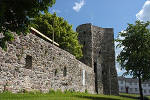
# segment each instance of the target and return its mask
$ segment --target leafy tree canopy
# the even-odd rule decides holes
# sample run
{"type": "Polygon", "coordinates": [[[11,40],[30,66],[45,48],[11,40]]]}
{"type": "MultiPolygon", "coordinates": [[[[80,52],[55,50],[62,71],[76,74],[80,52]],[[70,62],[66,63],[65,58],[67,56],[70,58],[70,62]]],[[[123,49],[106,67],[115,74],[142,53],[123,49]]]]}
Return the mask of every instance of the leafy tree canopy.
{"type": "Polygon", "coordinates": [[[117,60],[120,64],[122,69],[124,69],[128,72],[125,73],[125,75],[134,75],[132,76],[139,79],[139,85],[141,97],[141,100],[143,100],[142,88],[141,83],[141,79],[146,80],[150,78],[150,30],[147,28],[150,23],[149,22],[143,23],[145,22],[136,21],[135,24],[128,24],[128,25],[127,29],[123,32],[120,32],[118,38],[115,40],[119,43],[118,47],[122,47],[123,48],[119,55],[118,54],[117,60]]]}
{"type": "Polygon", "coordinates": [[[29,25],[32,18],[40,14],[38,13],[41,11],[47,12],[49,7],[51,7],[55,2],[55,0],[0,0],[0,32],[5,36],[4,38],[0,40],[0,45],[2,48],[6,48],[6,47],[5,43],[13,39],[13,34],[12,36],[11,32],[17,32],[15,33],[20,34],[20,32],[25,33],[27,33],[29,30],[29,25]]]}
{"type": "Polygon", "coordinates": [[[148,28],[149,22],[145,23],[144,22],[136,21],[135,25],[129,23],[127,28],[124,32],[120,32],[119,35],[119,37],[125,38],[123,39],[119,38],[115,41],[119,42],[119,47],[123,47],[123,49],[118,56],[117,59],[121,66],[121,67],[127,71],[127,74],[133,75],[133,77],[137,77],[140,74],[144,80],[145,79],[150,78],[150,45],[150,32],[148,28]]]}
{"type": "Polygon", "coordinates": [[[73,31],[72,26],[73,25],[69,25],[67,21],[66,21],[61,17],[56,16],[56,13],[52,14],[48,13],[44,13],[46,14],[41,14],[37,17],[35,19],[33,23],[34,23],[33,27],[34,27],[38,30],[44,34],[48,37],[52,39],[53,39],[53,31],[54,33],[54,41],[58,43],[59,43],[60,47],[61,48],[67,51],[76,56],[76,58],[78,58],[82,57],[82,49],[81,51],[82,46],[79,44],[78,39],[78,33],[73,31]]]}

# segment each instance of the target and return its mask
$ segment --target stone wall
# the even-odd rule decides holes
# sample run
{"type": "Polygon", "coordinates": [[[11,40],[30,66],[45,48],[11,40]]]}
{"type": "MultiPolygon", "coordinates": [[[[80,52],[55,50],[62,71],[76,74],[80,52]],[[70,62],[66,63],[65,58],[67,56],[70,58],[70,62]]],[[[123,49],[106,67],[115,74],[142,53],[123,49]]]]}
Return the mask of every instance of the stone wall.
{"type": "MultiPolygon", "coordinates": [[[[93,40],[93,57],[94,67],[96,74],[97,78],[96,76],[97,91],[97,93],[102,94],[100,93],[107,94],[103,91],[105,91],[104,88],[106,85],[105,83],[103,86],[103,77],[102,73],[103,69],[102,63],[103,63],[102,57],[103,58],[102,54],[103,52],[103,43],[104,33],[104,29],[99,27],[95,26],[92,25],[91,31],[93,35],[92,34],[93,40]]],[[[108,91],[108,88],[107,89],[108,91]]]]}
{"type": "Polygon", "coordinates": [[[103,88],[106,95],[107,94],[115,94],[115,95],[119,94],[118,85],[117,73],[115,65],[115,58],[114,43],[114,35],[113,28],[104,28],[104,32],[102,44],[102,54],[101,52],[102,60],[102,67],[103,71],[102,69],[103,84],[105,84],[103,88]]]}
{"type": "Polygon", "coordinates": [[[96,65],[97,69],[97,80],[98,92],[101,93],[103,88],[103,93],[106,94],[118,94],[118,87],[117,78],[117,74],[115,66],[115,60],[114,43],[114,33],[112,28],[102,28],[95,26],[92,25],[93,42],[93,51],[94,56],[93,60],[96,65]]]}
{"type": "Polygon", "coordinates": [[[91,93],[94,93],[95,89],[95,79],[94,70],[88,66],[87,66],[76,59],[75,58],[74,56],[67,52],[45,41],[33,34],[29,34],[25,36],[22,36],[24,35],[18,36],[16,34],[14,42],[8,42],[8,47],[7,51],[3,51],[1,47],[0,50],[0,91],[8,90],[14,92],[19,92],[23,90],[33,91],[34,90],[39,90],[43,92],[48,92],[50,88],[51,89],[58,90],[56,89],[61,89],[62,91],[71,89],[72,90],[83,92],[86,90],[91,93]]]}
{"type": "Polygon", "coordinates": [[[95,88],[97,93],[102,94],[100,93],[107,94],[113,94],[118,95],[119,92],[118,91],[117,74],[115,66],[115,60],[114,43],[114,36],[113,29],[111,28],[102,28],[95,26],[91,24],[84,24],[77,27],[77,31],[79,34],[79,40],[82,45],[83,43],[83,59],[85,60],[81,60],[82,62],[86,64],[91,65],[94,70],[95,74],[95,88]],[[84,43],[83,41],[85,41],[85,45],[84,43]],[[89,63],[91,64],[88,64],[89,63]]]}
{"type": "Polygon", "coordinates": [[[93,42],[91,28],[91,24],[83,24],[79,26],[78,26],[76,30],[79,34],[78,37],[78,39],[81,45],[82,44],[83,45],[82,52],[83,50],[83,55],[84,55],[80,60],[80,61],[93,68],[94,67],[93,64],[93,52],[92,51],[93,45],[92,40],[93,42]]]}

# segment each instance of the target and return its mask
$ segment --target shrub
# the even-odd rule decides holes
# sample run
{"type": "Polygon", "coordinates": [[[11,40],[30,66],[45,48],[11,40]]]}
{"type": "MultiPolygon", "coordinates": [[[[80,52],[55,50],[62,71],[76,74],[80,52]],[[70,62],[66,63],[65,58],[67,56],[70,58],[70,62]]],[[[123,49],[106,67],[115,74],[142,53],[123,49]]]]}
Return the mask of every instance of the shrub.
{"type": "Polygon", "coordinates": [[[55,94],[55,90],[51,89],[50,88],[49,93],[54,94],[55,94]]]}
{"type": "Polygon", "coordinates": [[[89,90],[85,89],[85,93],[88,93],[88,91],[89,90]]]}

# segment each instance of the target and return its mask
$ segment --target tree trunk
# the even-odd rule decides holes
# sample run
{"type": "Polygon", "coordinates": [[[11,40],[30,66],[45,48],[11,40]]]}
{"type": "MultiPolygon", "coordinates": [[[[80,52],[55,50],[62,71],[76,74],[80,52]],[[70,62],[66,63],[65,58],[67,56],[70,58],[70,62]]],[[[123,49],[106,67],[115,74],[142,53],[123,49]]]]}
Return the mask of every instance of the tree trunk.
{"type": "Polygon", "coordinates": [[[139,86],[140,96],[140,100],[144,100],[143,95],[142,83],[141,78],[142,77],[138,76],[139,80],[139,86]]]}

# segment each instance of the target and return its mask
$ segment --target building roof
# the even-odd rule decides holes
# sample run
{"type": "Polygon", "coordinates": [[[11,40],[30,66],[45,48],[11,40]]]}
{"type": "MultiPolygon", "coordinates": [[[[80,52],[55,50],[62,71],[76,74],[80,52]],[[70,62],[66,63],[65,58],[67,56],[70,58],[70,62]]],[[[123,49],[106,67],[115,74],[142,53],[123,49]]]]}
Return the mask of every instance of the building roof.
{"type": "MultiPolygon", "coordinates": [[[[122,76],[118,76],[118,80],[123,81],[129,82],[130,83],[134,82],[138,83],[138,79],[136,78],[126,78],[122,76]]],[[[142,82],[143,83],[149,83],[150,85],[150,80],[142,82]]]]}

